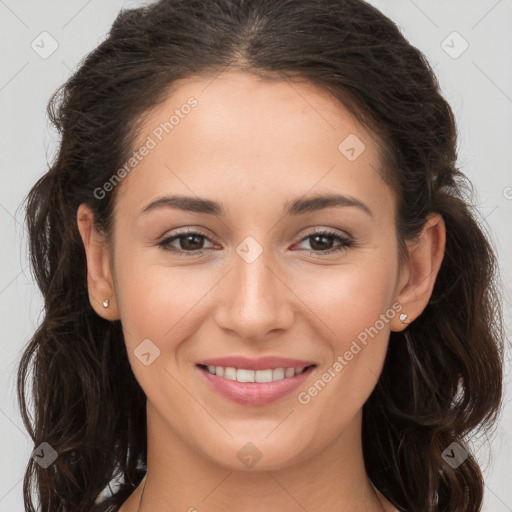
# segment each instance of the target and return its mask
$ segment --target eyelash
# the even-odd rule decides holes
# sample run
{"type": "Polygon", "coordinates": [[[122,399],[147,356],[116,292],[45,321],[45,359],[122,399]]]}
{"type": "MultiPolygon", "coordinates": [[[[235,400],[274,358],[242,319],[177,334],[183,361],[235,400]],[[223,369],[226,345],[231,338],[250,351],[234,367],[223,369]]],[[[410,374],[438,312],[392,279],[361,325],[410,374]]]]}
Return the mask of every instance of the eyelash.
{"type": "MultiPolygon", "coordinates": [[[[321,236],[330,237],[338,239],[341,243],[338,247],[324,251],[306,251],[311,255],[326,255],[342,251],[353,246],[354,244],[353,240],[347,237],[344,237],[333,231],[327,230],[320,231],[315,231],[302,238],[299,243],[303,242],[309,238],[317,236],[321,236]]],[[[203,254],[206,250],[185,251],[171,247],[170,244],[173,241],[189,235],[197,235],[208,240],[208,236],[202,232],[196,231],[189,230],[178,233],[166,238],[157,244],[162,250],[174,253],[178,255],[195,256],[203,254]]]]}

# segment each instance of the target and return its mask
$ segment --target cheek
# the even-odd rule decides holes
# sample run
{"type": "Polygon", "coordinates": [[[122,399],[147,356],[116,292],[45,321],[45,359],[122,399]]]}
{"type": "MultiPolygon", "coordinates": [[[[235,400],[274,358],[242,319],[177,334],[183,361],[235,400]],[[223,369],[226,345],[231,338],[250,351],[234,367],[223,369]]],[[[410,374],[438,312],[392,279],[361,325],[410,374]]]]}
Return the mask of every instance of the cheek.
{"type": "Polygon", "coordinates": [[[207,289],[207,284],[203,281],[199,283],[189,269],[183,268],[146,267],[142,265],[132,265],[126,260],[126,273],[119,275],[119,291],[122,298],[120,312],[124,327],[130,334],[131,342],[134,343],[136,337],[153,338],[157,343],[166,337],[172,339],[169,333],[179,330],[180,319],[184,317],[198,302],[207,289]]]}
{"type": "Polygon", "coordinates": [[[306,302],[311,309],[325,325],[326,336],[332,340],[332,346],[338,350],[343,350],[348,342],[366,329],[374,325],[381,315],[390,309],[394,298],[397,274],[391,271],[395,266],[391,256],[385,262],[383,258],[370,258],[335,268],[324,267],[309,274],[307,279],[300,286],[307,298],[306,302]]]}
{"type": "Polygon", "coordinates": [[[316,334],[320,332],[330,354],[330,360],[326,361],[325,373],[319,375],[320,381],[315,389],[305,390],[306,394],[304,401],[314,397],[315,405],[324,410],[334,419],[341,416],[350,415],[363,405],[378,380],[386,354],[390,330],[390,322],[397,313],[392,307],[397,275],[389,270],[395,268],[392,254],[387,262],[382,257],[373,261],[369,259],[365,264],[361,262],[335,270],[331,269],[322,276],[319,272],[308,280],[304,289],[308,289],[308,305],[315,314],[316,334]],[[343,400],[343,407],[336,406],[339,400],[343,400]]]}
{"type": "Polygon", "coordinates": [[[139,365],[135,358],[138,347],[147,338],[160,349],[158,366],[173,367],[178,363],[183,350],[188,346],[186,342],[197,330],[207,314],[202,306],[208,301],[208,295],[215,287],[222,275],[213,271],[211,267],[191,264],[185,265],[164,266],[161,262],[156,265],[149,257],[132,250],[131,254],[127,249],[121,261],[118,262],[116,276],[116,293],[119,297],[118,304],[125,337],[125,341],[134,372],[139,365]]]}
{"type": "MultiPolygon", "coordinates": [[[[120,312],[127,353],[134,375],[151,402],[165,404],[164,409],[169,407],[173,410],[184,410],[191,409],[190,397],[184,392],[180,380],[174,378],[177,362],[181,359],[182,348],[187,346],[186,340],[194,333],[198,326],[195,308],[211,286],[191,271],[191,267],[175,268],[156,266],[132,259],[126,258],[123,263],[124,268],[118,273],[119,293],[122,298],[120,312]]],[[[179,422],[187,422],[181,416],[179,422]]],[[[201,411],[195,411],[199,416],[201,411]]]]}

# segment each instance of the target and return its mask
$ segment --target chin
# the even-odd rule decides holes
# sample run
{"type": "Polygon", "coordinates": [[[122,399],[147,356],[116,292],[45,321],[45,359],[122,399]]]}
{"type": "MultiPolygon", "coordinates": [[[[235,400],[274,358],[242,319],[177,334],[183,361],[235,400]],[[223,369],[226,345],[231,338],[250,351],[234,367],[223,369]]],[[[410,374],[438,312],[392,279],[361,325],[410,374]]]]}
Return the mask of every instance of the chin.
{"type": "Polygon", "coordinates": [[[203,451],[204,455],[214,463],[232,471],[262,472],[267,471],[275,471],[284,469],[300,462],[306,458],[308,450],[306,446],[299,446],[296,444],[279,442],[262,439],[260,436],[251,441],[246,436],[243,441],[232,439],[223,448],[220,442],[208,446],[206,451],[203,451]],[[211,446],[216,446],[217,450],[211,453],[211,446]]]}

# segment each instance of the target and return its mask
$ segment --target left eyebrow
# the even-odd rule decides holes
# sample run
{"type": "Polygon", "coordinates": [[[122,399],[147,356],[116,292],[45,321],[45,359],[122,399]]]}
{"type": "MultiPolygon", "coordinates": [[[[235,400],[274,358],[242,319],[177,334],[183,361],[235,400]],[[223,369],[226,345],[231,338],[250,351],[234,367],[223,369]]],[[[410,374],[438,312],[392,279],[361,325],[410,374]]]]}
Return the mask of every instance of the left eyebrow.
{"type": "MultiPolygon", "coordinates": [[[[285,204],[283,209],[284,215],[290,215],[295,216],[334,207],[355,207],[363,211],[373,217],[373,214],[369,207],[357,199],[351,196],[334,194],[325,194],[323,195],[317,195],[304,199],[298,199],[289,201],[285,204]]],[[[144,214],[156,209],[163,207],[175,208],[180,210],[206,214],[221,217],[226,217],[226,209],[222,204],[208,199],[203,199],[191,196],[174,195],[161,197],[153,201],[144,207],[141,212],[144,214]]]]}
{"type": "Polygon", "coordinates": [[[318,195],[305,199],[299,199],[285,203],[284,210],[284,215],[298,215],[321,210],[326,208],[339,207],[356,207],[373,217],[373,214],[369,207],[357,199],[351,196],[335,194],[326,194],[322,195],[318,195]]]}

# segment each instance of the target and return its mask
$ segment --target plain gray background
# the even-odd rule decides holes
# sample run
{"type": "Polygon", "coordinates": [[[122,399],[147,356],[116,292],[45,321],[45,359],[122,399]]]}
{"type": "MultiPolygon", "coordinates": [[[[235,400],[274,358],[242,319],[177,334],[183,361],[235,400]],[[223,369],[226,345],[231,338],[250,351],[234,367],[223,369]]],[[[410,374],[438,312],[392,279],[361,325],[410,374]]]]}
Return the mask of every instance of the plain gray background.
{"type": "MultiPolygon", "coordinates": [[[[33,447],[20,419],[15,397],[15,374],[22,348],[33,333],[40,319],[42,300],[31,276],[27,258],[21,202],[38,177],[43,173],[55,150],[56,135],[47,122],[45,109],[51,94],[76,68],[78,62],[102,40],[120,9],[144,3],[118,0],[55,0],[39,1],[0,0],[0,247],[0,320],[1,324],[0,397],[0,512],[22,511],[22,480],[25,467],[33,447]]],[[[370,0],[373,4],[396,22],[411,43],[423,51],[433,66],[443,90],[457,117],[459,130],[459,164],[475,185],[477,193],[475,203],[487,223],[499,255],[504,289],[505,320],[509,340],[511,328],[512,232],[510,228],[512,219],[512,60],[512,0],[370,0]]],[[[473,441],[486,478],[485,512],[512,512],[512,380],[510,374],[511,351],[507,340],[505,407],[490,446],[475,435],[473,441]]]]}

